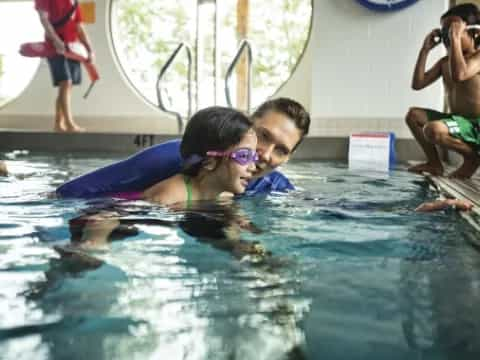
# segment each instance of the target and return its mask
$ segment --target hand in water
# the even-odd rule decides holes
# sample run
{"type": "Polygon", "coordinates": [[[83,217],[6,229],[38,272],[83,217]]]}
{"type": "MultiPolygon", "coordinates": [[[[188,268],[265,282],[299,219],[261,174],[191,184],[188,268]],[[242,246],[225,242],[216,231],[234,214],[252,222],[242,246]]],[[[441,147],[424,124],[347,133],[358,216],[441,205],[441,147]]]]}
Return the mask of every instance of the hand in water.
{"type": "Polygon", "coordinates": [[[415,211],[420,212],[429,212],[441,210],[451,207],[458,210],[465,211],[469,211],[473,208],[473,204],[468,200],[450,199],[441,199],[443,200],[438,200],[431,202],[427,202],[423,203],[416,208],[415,211]]]}

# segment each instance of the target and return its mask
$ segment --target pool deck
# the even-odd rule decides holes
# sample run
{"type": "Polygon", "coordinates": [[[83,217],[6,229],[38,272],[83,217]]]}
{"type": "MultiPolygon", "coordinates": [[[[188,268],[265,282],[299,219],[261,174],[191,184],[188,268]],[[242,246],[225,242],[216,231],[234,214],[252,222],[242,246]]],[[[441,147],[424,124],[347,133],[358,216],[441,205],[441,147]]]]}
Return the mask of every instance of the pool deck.
{"type": "MultiPolygon", "coordinates": [[[[78,133],[56,133],[48,131],[0,129],[0,153],[16,150],[28,150],[34,152],[48,152],[52,151],[73,152],[115,152],[127,155],[132,154],[145,148],[172,139],[179,138],[179,135],[162,135],[158,134],[90,132],[78,133]]],[[[297,160],[340,160],[345,161],[348,157],[348,136],[307,136],[292,157],[297,160]]],[[[397,161],[402,162],[409,160],[422,160],[423,156],[419,147],[413,139],[407,139],[397,138],[395,142],[397,161]]]]}

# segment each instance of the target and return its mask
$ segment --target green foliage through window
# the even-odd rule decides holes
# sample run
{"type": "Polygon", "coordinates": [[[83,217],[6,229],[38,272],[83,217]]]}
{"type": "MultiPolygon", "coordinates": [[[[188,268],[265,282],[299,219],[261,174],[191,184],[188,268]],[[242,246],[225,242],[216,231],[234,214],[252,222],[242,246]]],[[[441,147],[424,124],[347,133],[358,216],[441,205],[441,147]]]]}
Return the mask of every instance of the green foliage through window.
{"type": "MultiPolygon", "coordinates": [[[[121,64],[127,76],[140,93],[155,105],[157,104],[155,84],[159,71],[179,43],[184,42],[192,47],[194,62],[199,73],[193,76],[199,80],[199,94],[194,94],[194,99],[201,98],[199,106],[212,105],[216,101],[218,105],[225,105],[224,87],[223,83],[226,71],[236,52],[240,39],[236,35],[237,12],[237,0],[227,0],[217,1],[216,8],[218,28],[215,42],[213,18],[209,11],[215,11],[215,1],[203,1],[198,10],[199,16],[209,17],[200,19],[201,29],[197,29],[197,0],[112,0],[112,16],[111,21],[114,44],[121,64]],[[216,79],[213,71],[215,64],[213,54],[215,49],[218,57],[216,79]],[[213,93],[215,86],[211,84],[216,81],[216,94],[213,93]]],[[[311,0],[249,0],[248,39],[253,44],[253,75],[252,106],[257,105],[276,92],[279,88],[290,76],[301,56],[307,44],[312,16],[312,7],[311,0]]],[[[166,78],[164,96],[171,101],[171,107],[186,113],[187,66],[186,57],[180,53],[166,78]]]]}

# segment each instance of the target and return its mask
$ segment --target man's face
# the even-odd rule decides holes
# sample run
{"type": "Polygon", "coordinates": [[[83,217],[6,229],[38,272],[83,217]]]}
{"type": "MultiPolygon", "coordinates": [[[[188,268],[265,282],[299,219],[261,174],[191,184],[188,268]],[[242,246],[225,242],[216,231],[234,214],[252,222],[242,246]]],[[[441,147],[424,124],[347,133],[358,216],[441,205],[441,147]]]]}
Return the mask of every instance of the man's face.
{"type": "Polygon", "coordinates": [[[269,111],[263,117],[255,119],[254,126],[258,137],[257,150],[259,157],[259,161],[253,174],[256,177],[261,177],[272,171],[272,170],[288,161],[294,148],[301,139],[302,133],[296,126],[293,120],[281,113],[273,111],[269,111]]]}

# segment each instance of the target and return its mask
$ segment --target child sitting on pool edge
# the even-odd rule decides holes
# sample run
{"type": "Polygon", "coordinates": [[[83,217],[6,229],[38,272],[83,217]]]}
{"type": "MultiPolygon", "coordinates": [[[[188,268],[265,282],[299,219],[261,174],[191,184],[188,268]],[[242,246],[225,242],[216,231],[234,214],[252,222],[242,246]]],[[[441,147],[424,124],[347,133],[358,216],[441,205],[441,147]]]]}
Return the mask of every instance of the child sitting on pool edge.
{"type": "Polygon", "coordinates": [[[441,29],[434,29],[426,37],[419,53],[413,76],[412,85],[413,90],[421,90],[442,78],[445,87],[450,113],[444,113],[434,110],[417,107],[412,107],[406,117],[406,122],[415,138],[422,148],[427,158],[427,162],[410,168],[409,171],[420,173],[425,172],[439,176],[443,174],[443,167],[437,151],[434,145],[439,145],[462,155],[464,163],[449,177],[462,178],[470,178],[480,165],[480,157],[478,153],[480,149],[480,133],[478,127],[480,123],[480,51],[478,47],[480,36],[477,29],[470,28],[466,26],[479,24],[480,14],[476,5],[468,3],[454,6],[441,16],[441,29]],[[426,70],[427,57],[432,49],[438,45],[442,40],[448,54],[439,60],[430,68],[426,70]]]}

